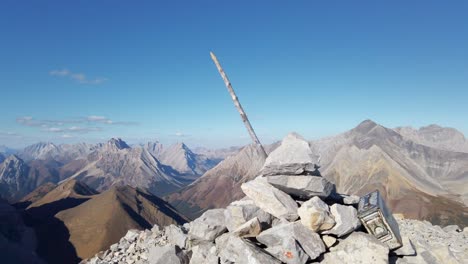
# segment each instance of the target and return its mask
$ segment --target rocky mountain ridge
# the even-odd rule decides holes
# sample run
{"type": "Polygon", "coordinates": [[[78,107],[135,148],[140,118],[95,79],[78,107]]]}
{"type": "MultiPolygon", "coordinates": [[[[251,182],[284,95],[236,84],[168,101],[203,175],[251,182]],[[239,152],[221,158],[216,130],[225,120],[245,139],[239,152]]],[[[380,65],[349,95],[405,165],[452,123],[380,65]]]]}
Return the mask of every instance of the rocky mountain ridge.
{"type": "MultiPolygon", "coordinates": [[[[114,245],[82,263],[154,263],[158,264],[169,263],[292,263],[296,264],[315,263],[465,263],[468,259],[468,228],[462,230],[456,226],[449,226],[443,229],[426,222],[398,218],[391,234],[402,238],[402,247],[390,249],[386,241],[377,239],[376,229],[364,229],[356,209],[359,197],[337,193],[333,184],[318,174],[314,166],[315,158],[307,142],[294,135],[289,135],[282,143],[267,159],[257,177],[242,184],[241,188],[246,197],[232,203],[225,208],[207,210],[198,218],[182,226],[172,225],[164,227],[154,226],[148,231],[131,230],[114,245]]],[[[385,215],[389,219],[395,216],[385,215]]]]}

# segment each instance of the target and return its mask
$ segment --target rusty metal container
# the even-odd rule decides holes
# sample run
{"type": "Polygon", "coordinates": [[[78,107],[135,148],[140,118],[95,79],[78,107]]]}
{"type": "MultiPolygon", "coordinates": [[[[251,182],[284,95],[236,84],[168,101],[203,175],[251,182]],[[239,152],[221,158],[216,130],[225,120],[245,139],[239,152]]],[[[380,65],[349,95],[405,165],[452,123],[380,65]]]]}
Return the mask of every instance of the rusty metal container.
{"type": "Polygon", "coordinates": [[[367,231],[383,243],[387,244],[391,251],[402,246],[402,242],[397,221],[395,219],[387,207],[378,190],[372,192],[361,197],[358,206],[358,216],[367,231]]]}

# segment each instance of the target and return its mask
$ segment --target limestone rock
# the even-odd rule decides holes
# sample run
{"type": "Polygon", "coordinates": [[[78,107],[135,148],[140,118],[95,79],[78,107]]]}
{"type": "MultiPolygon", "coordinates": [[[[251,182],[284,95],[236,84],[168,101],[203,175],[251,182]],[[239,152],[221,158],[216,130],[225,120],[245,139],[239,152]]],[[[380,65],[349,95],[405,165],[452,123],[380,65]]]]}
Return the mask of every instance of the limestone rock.
{"type": "Polygon", "coordinates": [[[227,229],[225,225],[224,210],[226,209],[213,209],[207,211],[202,215],[191,223],[190,228],[189,235],[190,239],[197,241],[214,241],[215,238],[224,233],[227,229]]]}
{"type": "Polygon", "coordinates": [[[294,197],[302,199],[308,199],[312,197],[317,196],[324,198],[328,197],[334,188],[334,185],[324,178],[320,176],[300,175],[277,175],[273,176],[266,176],[268,182],[275,187],[294,197]]]}
{"type": "Polygon", "coordinates": [[[221,248],[219,252],[219,256],[221,259],[221,263],[227,263],[227,261],[238,264],[264,264],[268,263],[275,264],[279,264],[282,262],[272,256],[262,249],[258,247],[250,241],[235,236],[227,237],[225,245],[221,248]]]}
{"type": "Polygon", "coordinates": [[[462,232],[462,229],[459,229],[461,228],[457,225],[451,225],[444,227],[443,230],[448,233],[453,232],[462,232]]]}
{"type": "Polygon", "coordinates": [[[258,235],[262,230],[261,225],[257,217],[253,218],[237,228],[232,234],[241,237],[254,237],[258,235]]]}
{"type": "Polygon", "coordinates": [[[257,217],[261,225],[265,227],[271,225],[272,220],[272,216],[255,205],[254,201],[247,197],[248,198],[238,201],[232,202],[226,209],[224,213],[225,215],[226,226],[229,231],[232,232],[237,229],[237,228],[251,219],[257,217]]]}
{"type": "Polygon", "coordinates": [[[295,239],[297,242],[312,260],[316,258],[325,251],[325,246],[319,235],[307,228],[299,222],[295,222],[276,226],[264,231],[256,237],[257,241],[269,247],[271,247],[287,245],[290,238],[295,239]]]}
{"type": "Polygon", "coordinates": [[[257,206],[263,210],[278,218],[284,218],[290,221],[294,221],[298,218],[297,211],[298,208],[296,203],[290,196],[283,192],[277,189],[268,183],[265,178],[261,177],[257,177],[255,180],[242,184],[241,187],[243,191],[248,197],[252,199],[257,206]]]}
{"type": "Polygon", "coordinates": [[[313,198],[303,203],[298,210],[298,214],[300,218],[301,223],[312,231],[317,232],[326,230],[330,229],[335,225],[335,221],[331,215],[329,209],[328,205],[323,202],[319,197],[313,197],[313,198]]]}
{"type": "Polygon", "coordinates": [[[289,264],[302,264],[306,263],[309,257],[304,251],[297,241],[294,238],[290,237],[285,239],[281,245],[269,247],[265,249],[268,252],[283,262],[289,264]]]}
{"type": "Polygon", "coordinates": [[[189,260],[187,256],[177,245],[170,245],[163,246],[154,246],[149,248],[149,257],[148,259],[150,263],[155,264],[165,264],[169,263],[174,264],[188,264],[189,260]]]}
{"type": "Polygon", "coordinates": [[[360,227],[361,223],[357,216],[357,211],[354,207],[350,206],[346,206],[338,204],[334,204],[329,208],[332,214],[336,223],[332,229],[321,232],[324,234],[331,234],[335,235],[339,237],[346,235],[360,227]]]}
{"type": "Polygon", "coordinates": [[[314,170],[314,166],[317,162],[317,156],[311,152],[309,143],[297,134],[291,133],[285,137],[279,147],[269,154],[261,171],[261,175],[277,175],[281,174],[290,175],[300,175],[314,170]]]}
{"type": "Polygon", "coordinates": [[[135,241],[135,240],[138,236],[139,235],[139,231],[134,229],[131,229],[130,231],[129,229],[124,237],[127,241],[131,242],[135,241]]]}
{"type": "Polygon", "coordinates": [[[323,235],[322,238],[323,241],[326,247],[329,248],[333,247],[337,241],[337,239],[335,237],[327,235],[323,235]]]}
{"type": "Polygon", "coordinates": [[[168,239],[168,242],[175,245],[179,246],[181,248],[186,248],[188,239],[188,237],[183,231],[180,227],[179,227],[172,224],[166,227],[165,226],[164,231],[168,239]]]}
{"type": "Polygon", "coordinates": [[[219,258],[216,254],[216,248],[215,244],[210,242],[211,243],[203,243],[195,246],[191,248],[192,252],[192,255],[190,260],[190,264],[218,264],[219,260],[219,258]]]}
{"type": "Polygon", "coordinates": [[[387,246],[372,236],[368,234],[360,232],[354,232],[336,246],[331,248],[329,253],[325,254],[322,263],[324,264],[347,263],[351,264],[356,263],[372,263],[379,264],[381,263],[388,264],[388,256],[389,250],[387,246]]]}
{"type": "Polygon", "coordinates": [[[415,255],[416,253],[414,246],[410,239],[406,236],[402,236],[402,247],[399,248],[393,251],[396,255],[401,256],[408,256],[415,255]]]}

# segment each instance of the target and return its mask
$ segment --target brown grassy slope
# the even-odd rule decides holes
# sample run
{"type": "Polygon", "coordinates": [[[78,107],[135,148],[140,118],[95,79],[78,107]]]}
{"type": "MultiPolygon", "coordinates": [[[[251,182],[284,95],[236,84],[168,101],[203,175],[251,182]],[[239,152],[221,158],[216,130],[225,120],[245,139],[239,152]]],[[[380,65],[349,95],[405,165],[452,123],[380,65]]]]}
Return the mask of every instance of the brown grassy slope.
{"type": "Polygon", "coordinates": [[[149,228],[155,224],[163,226],[171,224],[182,224],[188,220],[168,204],[162,200],[142,190],[133,188],[128,186],[111,187],[111,189],[96,196],[90,200],[80,205],[56,214],[56,218],[62,221],[68,230],[70,236],[69,240],[74,247],[79,258],[89,258],[98,252],[107,248],[112,244],[117,242],[130,229],[140,229],[149,228]]]}
{"type": "Polygon", "coordinates": [[[49,204],[56,201],[67,198],[78,198],[76,199],[85,198],[91,198],[91,196],[97,194],[97,192],[86,185],[75,180],[70,180],[59,185],[50,191],[46,194],[40,199],[32,203],[28,208],[29,209],[34,207],[38,207],[42,205],[49,204]]]}

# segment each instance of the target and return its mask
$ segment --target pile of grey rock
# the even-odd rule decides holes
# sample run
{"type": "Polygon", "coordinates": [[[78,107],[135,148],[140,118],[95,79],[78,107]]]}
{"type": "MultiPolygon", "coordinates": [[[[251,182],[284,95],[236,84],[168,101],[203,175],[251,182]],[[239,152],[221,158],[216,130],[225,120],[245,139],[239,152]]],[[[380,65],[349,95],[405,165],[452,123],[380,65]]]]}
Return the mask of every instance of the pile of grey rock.
{"type": "Polygon", "coordinates": [[[242,199],[231,203],[227,208],[209,210],[193,221],[182,226],[173,225],[162,228],[154,226],[152,230],[130,230],[118,243],[82,263],[145,263],[158,264],[179,263],[202,264],[234,263],[247,264],[285,263],[292,264],[315,263],[395,263],[467,263],[467,248],[468,242],[466,232],[458,232],[455,227],[448,231],[458,234],[446,236],[455,237],[452,241],[444,237],[446,231],[427,222],[399,219],[404,246],[398,250],[390,251],[387,245],[365,232],[358,217],[356,207],[360,197],[337,194],[334,185],[317,173],[314,157],[307,142],[296,134],[290,134],[282,142],[281,146],[269,155],[259,176],[241,187],[246,196],[242,199]],[[441,237],[439,243],[429,243],[433,236],[441,237]]]}

